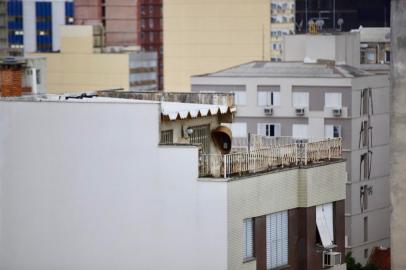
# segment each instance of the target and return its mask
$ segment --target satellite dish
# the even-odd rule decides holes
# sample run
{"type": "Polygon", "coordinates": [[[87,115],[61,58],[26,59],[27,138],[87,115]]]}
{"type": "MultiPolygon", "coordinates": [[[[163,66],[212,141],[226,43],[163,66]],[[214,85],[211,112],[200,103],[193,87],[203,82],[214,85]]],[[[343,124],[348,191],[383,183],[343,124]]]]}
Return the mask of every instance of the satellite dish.
{"type": "Polygon", "coordinates": [[[342,26],[344,22],[344,19],[343,18],[339,18],[337,21],[337,25],[339,26],[339,31],[342,31],[342,26]]]}
{"type": "Polygon", "coordinates": [[[324,20],[323,19],[319,19],[316,21],[316,25],[319,31],[321,31],[324,25],[324,20]]]}

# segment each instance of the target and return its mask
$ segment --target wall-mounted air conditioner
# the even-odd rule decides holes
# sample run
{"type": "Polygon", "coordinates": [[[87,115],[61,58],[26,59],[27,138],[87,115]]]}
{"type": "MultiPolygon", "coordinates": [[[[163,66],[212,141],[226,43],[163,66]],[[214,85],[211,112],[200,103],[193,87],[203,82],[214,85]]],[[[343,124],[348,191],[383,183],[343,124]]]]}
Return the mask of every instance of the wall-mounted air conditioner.
{"type": "Polygon", "coordinates": [[[305,108],[296,108],[295,111],[297,116],[304,116],[305,112],[305,108]]]}
{"type": "Polygon", "coordinates": [[[342,109],[340,108],[336,108],[332,109],[333,116],[336,117],[340,117],[342,114],[342,109]]]}
{"type": "Polygon", "coordinates": [[[265,107],[264,110],[264,114],[268,115],[272,115],[273,113],[273,108],[271,107],[265,107]]]}
{"type": "Polygon", "coordinates": [[[324,251],[323,254],[323,268],[330,267],[341,264],[341,254],[340,252],[324,251]]]}

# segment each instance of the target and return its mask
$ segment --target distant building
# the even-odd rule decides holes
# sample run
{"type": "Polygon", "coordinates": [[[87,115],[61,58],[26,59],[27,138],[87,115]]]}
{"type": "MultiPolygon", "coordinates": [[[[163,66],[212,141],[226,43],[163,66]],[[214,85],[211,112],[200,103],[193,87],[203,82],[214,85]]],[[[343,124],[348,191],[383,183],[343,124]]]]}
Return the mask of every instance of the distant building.
{"type": "Polygon", "coordinates": [[[122,98],[97,97],[49,96],[0,100],[0,158],[3,162],[0,172],[0,183],[5,196],[1,196],[0,269],[34,269],[51,270],[56,268],[95,269],[151,269],[162,268],[184,270],[207,270],[270,269],[285,267],[294,270],[347,269],[343,262],[344,252],[345,164],[341,157],[341,140],[315,140],[311,145],[304,142],[295,145],[270,142],[255,146],[250,152],[233,150],[228,129],[221,124],[231,122],[236,107],[228,103],[230,95],[192,94],[185,96],[178,94],[162,96],[156,93],[112,92],[122,98]],[[162,98],[173,99],[226,101],[220,104],[208,104],[153,101],[162,98]]]}
{"type": "Polygon", "coordinates": [[[49,93],[81,92],[86,91],[93,91],[99,89],[108,89],[119,88],[136,91],[157,89],[157,55],[153,52],[144,52],[135,46],[131,47],[102,47],[103,42],[98,32],[93,30],[100,28],[91,26],[73,26],[64,26],[61,30],[61,49],[59,53],[44,53],[35,55],[47,58],[48,70],[48,89],[49,93]]]}
{"type": "Polygon", "coordinates": [[[7,5],[5,0],[0,0],[0,57],[3,56],[7,55],[8,47],[8,29],[7,10],[7,5]]]}
{"type": "Polygon", "coordinates": [[[296,5],[294,0],[260,0],[247,2],[234,0],[228,1],[205,1],[187,0],[183,1],[167,0],[164,4],[164,36],[164,82],[165,90],[172,91],[190,91],[190,77],[197,74],[202,74],[227,68],[245,62],[256,60],[266,60],[281,61],[281,56],[283,52],[282,43],[282,36],[293,34],[295,22],[294,15],[296,5]]]}
{"type": "MultiPolygon", "coordinates": [[[[391,212],[389,194],[389,141],[390,97],[388,72],[377,75],[346,64],[338,65],[331,60],[318,63],[288,62],[277,63],[262,61],[256,61],[229,68],[221,71],[192,77],[192,92],[234,92],[237,110],[235,123],[231,126],[234,136],[247,140],[247,133],[259,134],[270,137],[282,137],[289,136],[306,140],[313,138],[343,138],[343,155],[347,161],[347,170],[348,174],[346,208],[346,247],[358,261],[365,264],[374,246],[390,246],[389,221],[391,212]]],[[[332,60],[336,57],[345,59],[343,54],[332,54],[332,60]]]]}
{"type": "Polygon", "coordinates": [[[156,52],[158,55],[158,83],[159,89],[163,89],[163,76],[162,19],[162,0],[142,0],[138,1],[132,0],[75,0],[75,23],[79,25],[103,25],[106,44],[106,46],[140,46],[142,50],[149,52],[156,52]]]}
{"type": "Polygon", "coordinates": [[[295,33],[295,0],[271,0],[271,23],[270,27],[271,33],[271,61],[282,61],[283,47],[283,41],[282,37],[286,35],[291,35],[295,33]]]}
{"type": "Polygon", "coordinates": [[[37,52],[51,52],[60,50],[60,25],[74,24],[73,4],[73,0],[49,0],[45,1],[33,0],[29,1],[15,0],[6,0],[5,5],[7,6],[8,42],[9,52],[12,54],[19,54],[37,52]]]}
{"type": "Polygon", "coordinates": [[[390,1],[386,0],[359,0],[355,1],[351,0],[325,0],[321,1],[317,0],[296,0],[296,30],[300,33],[306,33],[309,29],[309,21],[323,20],[323,29],[327,31],[349,31],[352,29],[359,28],[360,26],[367,27],[390,27],[390,1]],[[343,23],[338,22],[341,18],[343,23]]]}
{"type": "Polygon", "coordinates": [[[378,28],[364,28],[364,27],[354,31],[359,31],[360,35],[361,49],[361,64],[379,64],[390,63],[391,59],[390,33],[390,28],[386,27],[378,28]]]}
{"type": "Polygon", "coordinates": [[[47,93],[46,84],[47,79],[46,75],[47,67],[45,58],[35,57],[6,57],[4,58],[0,58],[0,96],[6,97],[13,96],[17,96],[35,94],[43,94],[47,93]]]}
{"type": "Polygon", "coordinates": [[[335,64],[342,65],[346,64],[347,65],[358,67],[360,66],[360,34],[357,32],[340,32],[336,33],[303,34],[287,36],[283,36],[283,53],[282,57],[283,61],[295,61],[311,63],[315,63],[318,61],[329,61],[335,64]]]}

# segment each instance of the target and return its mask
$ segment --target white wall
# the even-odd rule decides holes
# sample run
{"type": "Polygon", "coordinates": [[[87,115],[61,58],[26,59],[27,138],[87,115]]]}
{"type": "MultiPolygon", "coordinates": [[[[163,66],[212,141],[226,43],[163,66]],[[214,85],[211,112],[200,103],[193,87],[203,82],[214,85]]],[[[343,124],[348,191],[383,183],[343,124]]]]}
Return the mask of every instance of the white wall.
{"type": "Polygon", "coordinates": [[[159,137],[159,108],[157,104],[144,104],[29,102],[10,102],[0,101],[0,269],[15,270],[47,270],[162,269],[227,269],[227,231],[226,188],[224,183],[197,182],[197,149],[193,147],[158,147],[159,137]]]}

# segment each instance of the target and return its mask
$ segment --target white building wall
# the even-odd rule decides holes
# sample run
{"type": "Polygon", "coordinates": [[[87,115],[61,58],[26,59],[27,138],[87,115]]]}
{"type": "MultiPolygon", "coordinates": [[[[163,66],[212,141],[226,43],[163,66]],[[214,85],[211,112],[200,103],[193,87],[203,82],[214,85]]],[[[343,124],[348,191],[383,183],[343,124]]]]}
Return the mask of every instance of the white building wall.
{"type": "Polygon", "coordinates": [[[36,10],[35,1],[24,1],[23,4],[23,20],[24,42],[24,51],[25,53],[34,52],[37,50],[36,39],[36,10]]]}
{"type": "Polygon", "coordinates": [[[227,269],[227,208],[225,183],[197,182],[197,147],[159,147],[159,108],[157,104],[136,104],[56,102],[10,102],[0,101],[0,269],[15,270],[49,270],[160,269],[227,269]]]}
{"type": "Polygon", "coordinates": [[[52,36],[53,50],[56,51],[60,50],[61,32],[60,27],[65,24],[65,19],[66,21],[65,14],[65,1],[54,1],[52,4],[52,36]]]}

